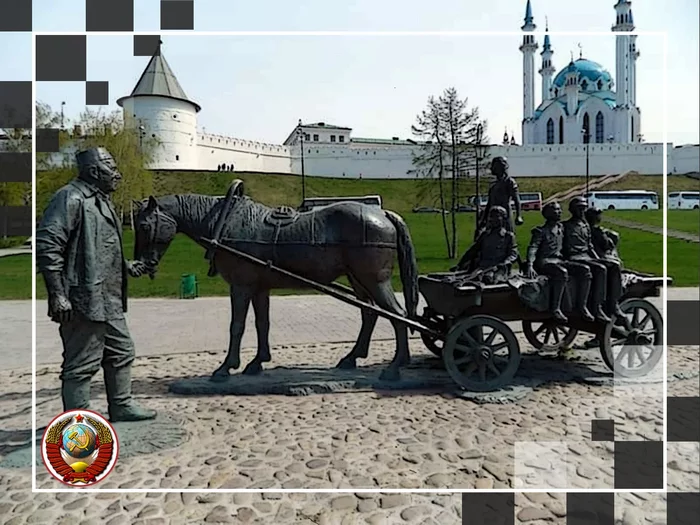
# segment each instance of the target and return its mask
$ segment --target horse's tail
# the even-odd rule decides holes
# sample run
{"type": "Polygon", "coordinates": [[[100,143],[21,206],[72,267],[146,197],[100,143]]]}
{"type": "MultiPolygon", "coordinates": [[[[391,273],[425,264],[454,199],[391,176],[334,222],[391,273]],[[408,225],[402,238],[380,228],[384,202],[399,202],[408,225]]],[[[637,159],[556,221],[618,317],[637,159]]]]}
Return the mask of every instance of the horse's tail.
{"type": "Polygon", "coordinates": [[[384,210],[387,217],[397,230],[398,258],[400,274],[408,319],[415,319],[416,315],[419,298],[418,287],[418,267],[414,247],[408,227],[402,218],[397,214],[388,210],[384,210]]]}

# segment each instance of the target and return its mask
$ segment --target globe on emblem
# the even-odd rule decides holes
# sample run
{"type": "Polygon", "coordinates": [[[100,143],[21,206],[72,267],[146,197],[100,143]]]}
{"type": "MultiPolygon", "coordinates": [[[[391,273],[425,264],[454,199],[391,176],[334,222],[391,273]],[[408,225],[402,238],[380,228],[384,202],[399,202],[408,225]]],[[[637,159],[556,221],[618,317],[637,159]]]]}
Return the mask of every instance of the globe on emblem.
{"type": "Polygon", "coordinates": [[[84,424],[76,423],[69,426],[64,430],[62,438],[62,447],[72,458],[84,458],[89,456],[95,451],[96,443],[96,435],[92,428],[84,424]]]}

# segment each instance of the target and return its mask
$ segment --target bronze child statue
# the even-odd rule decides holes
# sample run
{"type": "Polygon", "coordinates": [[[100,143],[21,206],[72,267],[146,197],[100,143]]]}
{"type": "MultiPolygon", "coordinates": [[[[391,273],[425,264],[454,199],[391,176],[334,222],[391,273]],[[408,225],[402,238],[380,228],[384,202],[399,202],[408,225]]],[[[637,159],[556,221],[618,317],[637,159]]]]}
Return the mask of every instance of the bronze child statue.
{"type": "Polygon", "coordinates": [[[585,217],[591,229],[592,244],[597,254],[603,259],[618,262],[622,268],[622,262],[617,250],[620,236],[617,232],[604,228],[600,225],[602,218],[602,209],[591,207],[585,211],[585,217]]]}
{"type": "Polygon", "coordinates": [[[510,202],[513,201],[516,213],[515,224],[522,225],[524,221],[521,212],[521,206],[517,182],[508,173],[508,163],[506,157],[494,157],[491,163],[491,172],[496,177],[495,181],[491,183],[488,194],[488,200],[475,232],[475,240],[482,230],[486,228],[490,209],[496,206],[502,207],[507,212],[506,223],[506,228],[510,231],[514,231],[510,202]]]}
{"type": "Polygon", "coordinates": [[[77,153],[78,177],[56,192],[45,211],[36,233],[36,256],[38,268],[43,276],[48,293],[48,315],[58,324],[64,350],[61,374],[63,409],[89,409],[91,379],[102,366],[111,421],[136,421],[156,418],[156,411],[139,407],[133,402],[131,390],[131,367],[136,353],[124,316],[127,306],[127,274],[136,277],[148,271],[141,262],[126,262],[123,251],[121,225],[109,197],[116,189],[122,177],[112,156],[103,148],[95,148],[77,153]]]}
{"type": "Polygon", "coordinates": [[[562,210],[558,202],[550,202],[543,207],[542,214],[545,219],[545,224],[533,229],[531,241],[527,251],[527,258],[524,271],[527,278],[535,278],[538,273],[548,277],[550,289],[550,308],[554,318],[563,323],[568,321],[562,310],[562,298],[570,273],[577,287],[575,308],[585,320],[593,321],[594,319],[587,307],[592,277],[591,270],[584,264],[578,262],[565,260],[562,253],[564,241],[564,227],[561,222],[562,210]]]}
{"type": "Polygon", "coordinates": [[[607,322],[611,320],[605,310],[604,306],[607,300],[608,311],[617,315],[623,315],[619,309],[619,300],[622,294],[622,280],[620,264],[614,261],[601,258],[594,249],[591,228],[585,217],[587,202],[584,197],[579,196],[572,199],[569,206],[571,217],[564,224],[564,256],[567,260],[579,262],[587,265],[591,270],[593,276],[591,305],[596,319],[603,322],[607,322]]]}
{"type": "Polygon", "coordinates": [[[472,245],[465,253],[459,262],[451,271],[460,271],[473,272],[466,279],[471,280],[478,280],[487,284],[494,284],[506,281],[510,275],[511,267],[518,259],[517,243],[514,233],[507,229],[506,223],[508,219],[506,210],[500,206],[494,206],[490,208],[485,228],[480,234],[472,245]]]}

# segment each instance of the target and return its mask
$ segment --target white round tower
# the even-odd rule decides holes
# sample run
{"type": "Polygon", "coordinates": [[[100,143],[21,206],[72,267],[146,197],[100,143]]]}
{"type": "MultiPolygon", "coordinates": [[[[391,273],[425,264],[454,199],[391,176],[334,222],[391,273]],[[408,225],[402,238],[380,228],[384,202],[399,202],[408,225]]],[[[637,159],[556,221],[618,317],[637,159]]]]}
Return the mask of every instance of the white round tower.
{"type": "Polygon", "coordinates": [[[202,109],[199,105],[189,100],[162,54],[160,46],[151,58],[130,96],[120,98],[117,102],[123,109],[125,127],[138,129],[144,144],[152,144],[154,148],[151,162],[147,166],[151,169],[174,170],[198,170],[197,137],[197,113],[202,109]]]}

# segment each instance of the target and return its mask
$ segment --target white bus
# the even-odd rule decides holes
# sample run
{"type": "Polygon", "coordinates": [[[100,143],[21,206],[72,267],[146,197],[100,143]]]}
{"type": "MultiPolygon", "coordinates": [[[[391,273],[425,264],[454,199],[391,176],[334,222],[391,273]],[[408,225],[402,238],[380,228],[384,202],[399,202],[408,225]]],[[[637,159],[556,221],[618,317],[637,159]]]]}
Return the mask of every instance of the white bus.
{"type": "Polygon", "coordinates": [[[306,198],[302,203],[298,209],[298,211],[303,212],[316,208],[322,207],[341,202],[346,202],[350,201],[363,203],[372,206],[380,208],[382,207],[382,198],[378,195],[368,195],[366,196],[331,197],[322,197],[306,198]]]}
{"type": "Polygon", "coordinates": [[[606,191],[592,192],[586,195],[589,206],[605,210],[659,210],[659,204],[658,194],[656,192],[641,190],[623,190],[621,191],[606,191]]]}
{"type": "Polygon", "coordinates": [[[696,191],[694,191],[668,193],[668,209],[676,209],[683,210],[694,209],[696,210],[700,208],[700,192],[696,191]]]}

